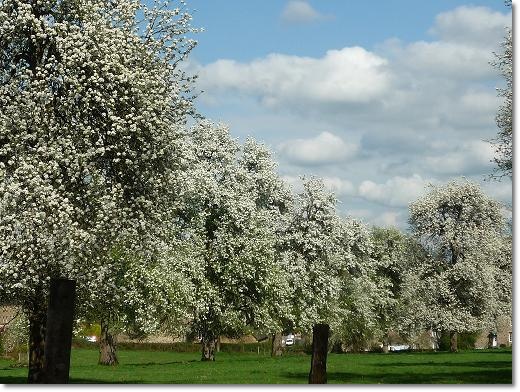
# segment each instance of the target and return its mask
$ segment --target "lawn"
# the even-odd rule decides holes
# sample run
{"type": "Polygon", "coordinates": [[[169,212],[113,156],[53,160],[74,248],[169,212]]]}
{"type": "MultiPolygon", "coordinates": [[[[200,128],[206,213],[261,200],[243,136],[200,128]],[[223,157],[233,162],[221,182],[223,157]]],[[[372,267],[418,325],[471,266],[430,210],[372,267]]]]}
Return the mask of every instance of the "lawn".
{"type": "MultiPolygon", "coordinates": [[[[250,353],[218,353],[216,362],[200,362],[198,353],[157,352],[151,351],[120,351],[119,356],[120,364],[115,367],[106,367],[97,365],[97,351],[92,349],[72,349],[71,383],[148,383],[152,384],[169,383],[192,384],[236,384],[241,383],[258,384],[279,383],[283,384],[306,383],[310,361],[310,355],[289,355],[277,358],[250,353]]],[[[393,384],[397,383],[410,384],[468,383],[472,384],[487,383],[512,383],[512,350],[476,350],[452,354],[444,353],[330,354],[328,364],[328,383],[379,384],[393,384]]],[[[0,384],[26,383],[27,367],[15,367],[13,362],[0,359],[0,384]]]]}

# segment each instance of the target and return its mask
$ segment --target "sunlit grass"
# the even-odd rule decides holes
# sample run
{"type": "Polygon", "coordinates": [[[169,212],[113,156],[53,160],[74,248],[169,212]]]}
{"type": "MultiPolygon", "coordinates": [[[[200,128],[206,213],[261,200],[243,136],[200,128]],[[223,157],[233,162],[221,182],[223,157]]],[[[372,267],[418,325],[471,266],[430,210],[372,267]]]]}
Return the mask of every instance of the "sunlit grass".
{"type": "MultiPolygon", "coordinates": [[[[148,383],[152,384],[169,383],[194,384],[210,383],[208,384],[239,383],[257,384],[280,383],[285,384],[306,383],[310,362],[310,355],[289,355],[277,358],[255,353],[218,353],[216,362],[201,362],[199,353],[156,352],[150,351],[119,351],[120,365],[113,367],[97,366],[97,351],[92,349],[73,349],[70,377],[70,383],[148,383]]],[[[512,383],[512,350],[478,350],[455,353],[442,353],[330,354],[328,364],[328,383],[385,384],[393,384],[398,383],[411,384],[468,383],[472,384],[487,383],[512,383]]],[[[0,359],[0,382],[5,384],[14,383],[26,383],[27,367],[13,367],[14,362],[0,359]]]]}

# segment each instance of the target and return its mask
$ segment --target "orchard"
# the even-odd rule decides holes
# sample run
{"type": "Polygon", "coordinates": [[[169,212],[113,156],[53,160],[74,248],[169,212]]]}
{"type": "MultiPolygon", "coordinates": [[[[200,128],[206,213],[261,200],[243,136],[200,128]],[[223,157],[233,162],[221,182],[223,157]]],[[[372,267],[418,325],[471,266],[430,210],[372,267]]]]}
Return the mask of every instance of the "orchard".
{"type": "MultiPolygon", "coordinates": [[[[338,200],[324,178],[302,175],[297,190],[280,173],[275,154],[267,144],[250,138],[243,142],[233,137],[230,126],[203,118],[196,106],[196,74],[190,74],[189,57],[197,42],[191,37],[202,30],[192,26],[192,17],[183,1],[88,0],[0,0],[0,303],[20,309],[19,324],[10,331],[28,346],[27,383],[68,383],[72,336],[82,325],[100,324],[98,364],[116,368],[120,361],[117,337],[123,333],[141,340],[151,335],[182,336],[198,344],[200,361],[225,361],[228,356],[219,354],[220,337],[235,338],[250,335],[269,337],[273,358],[285,354],[281,337],[294,332],[309,337],[308,383],[327,383],[327,359],[330,352],[363,351],[377,343],[386,354],[394,333],[411,342],[423,333],[449,333],[452,353],[458,351],[458,335],[496,329],[499,318],[512,316],[512,238],[503,205],[486,194],[477,183],[461,178],[429,186],[421,197],[409,204],[409,230],[370,225],[338,210],[338,200]]],[[[497,120],[501,129],[497,163],[509,175],[512,171],[510,151],[504,142],[512,133],[507,101],[499,110],[497,120]]],[[[497,55],[497,66],[510,79],[507,58],[512,32],[508,32],[504,55],[497,55]]],[[[510,100],[507,90],[500,93],[510,100]]]]}

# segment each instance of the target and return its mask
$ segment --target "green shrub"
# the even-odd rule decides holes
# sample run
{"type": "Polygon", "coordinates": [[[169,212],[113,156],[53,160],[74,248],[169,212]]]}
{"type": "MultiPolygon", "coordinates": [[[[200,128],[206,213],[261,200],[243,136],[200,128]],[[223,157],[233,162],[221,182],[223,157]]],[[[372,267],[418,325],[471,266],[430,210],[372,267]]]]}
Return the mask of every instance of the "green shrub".
{"type": "Polygon", "coordinates": [[[98,347],[98,343],[92,342],[90,342],[86,340],[82,337],[73,337],[71,347],[74,348],[94,348],[98,347]]]}
{"type": "MultiPolygon", "coordinates": [[[[291,354],[308,354],[312,353],[312,344],[300,342],[298,342],[293,345],[289,346],[287,346],[283,347],[284,353],[291,354]]],[[[270,353],[270,349],[269,347],[269,351],[270,353]]]]}
{"type": "Polygon", "coordinates": [[[370,346],[369,351],[372,353],[382,353],[383,351],[383,347],[382,347],[378,344],[374,344],[370,346]]]}
{"type": "Polygon", "coordinates": [[[220,347],[220,351],[222,352],[237,353],[235,352],[246,353],[255,353],[270,354],[271,350],[271,345],[269,340],[263,340],[265,341],[254,343],[221,343],[220,347]]]}
{"type": "Polygon", "coordinates": [[[186,352],[196,352],[200,351],[200,344],[188,342],[162,343],[131,342],[123,342],[117,344],[118,349],[123,350],[134,350],[157,351],[163,351],[186,352]]]}
{"type": "MultiPolygon", "coordinates": [[[[458,350],[467,350],[475,348],[475,344],[479,334],[479,332],[464,332],[462,333],[458,333],[457,344],[458,350]]],[[[450,351],[450,332],[443,332],[440,337],[439,348],[440,351],[450,351]]]]}

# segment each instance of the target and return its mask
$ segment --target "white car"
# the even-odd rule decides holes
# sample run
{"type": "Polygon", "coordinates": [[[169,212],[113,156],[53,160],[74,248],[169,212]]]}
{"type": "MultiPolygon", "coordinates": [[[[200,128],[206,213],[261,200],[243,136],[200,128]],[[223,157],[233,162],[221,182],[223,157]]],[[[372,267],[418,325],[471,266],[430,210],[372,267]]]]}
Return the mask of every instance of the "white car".
{"type": "Polygon", "coordinates": [[[286,347],[287,346],[290,346],[294,344],[294,339],[292,338],[287,338],[285,342],[286,347]]]}
{"type": "Polygon", "coordinates": [[[405,345],[403,344],[401,345],[390,345],[389,347],[389,351],[398,351],[407,350],[411,347],[409,345],[405,345]]]}

